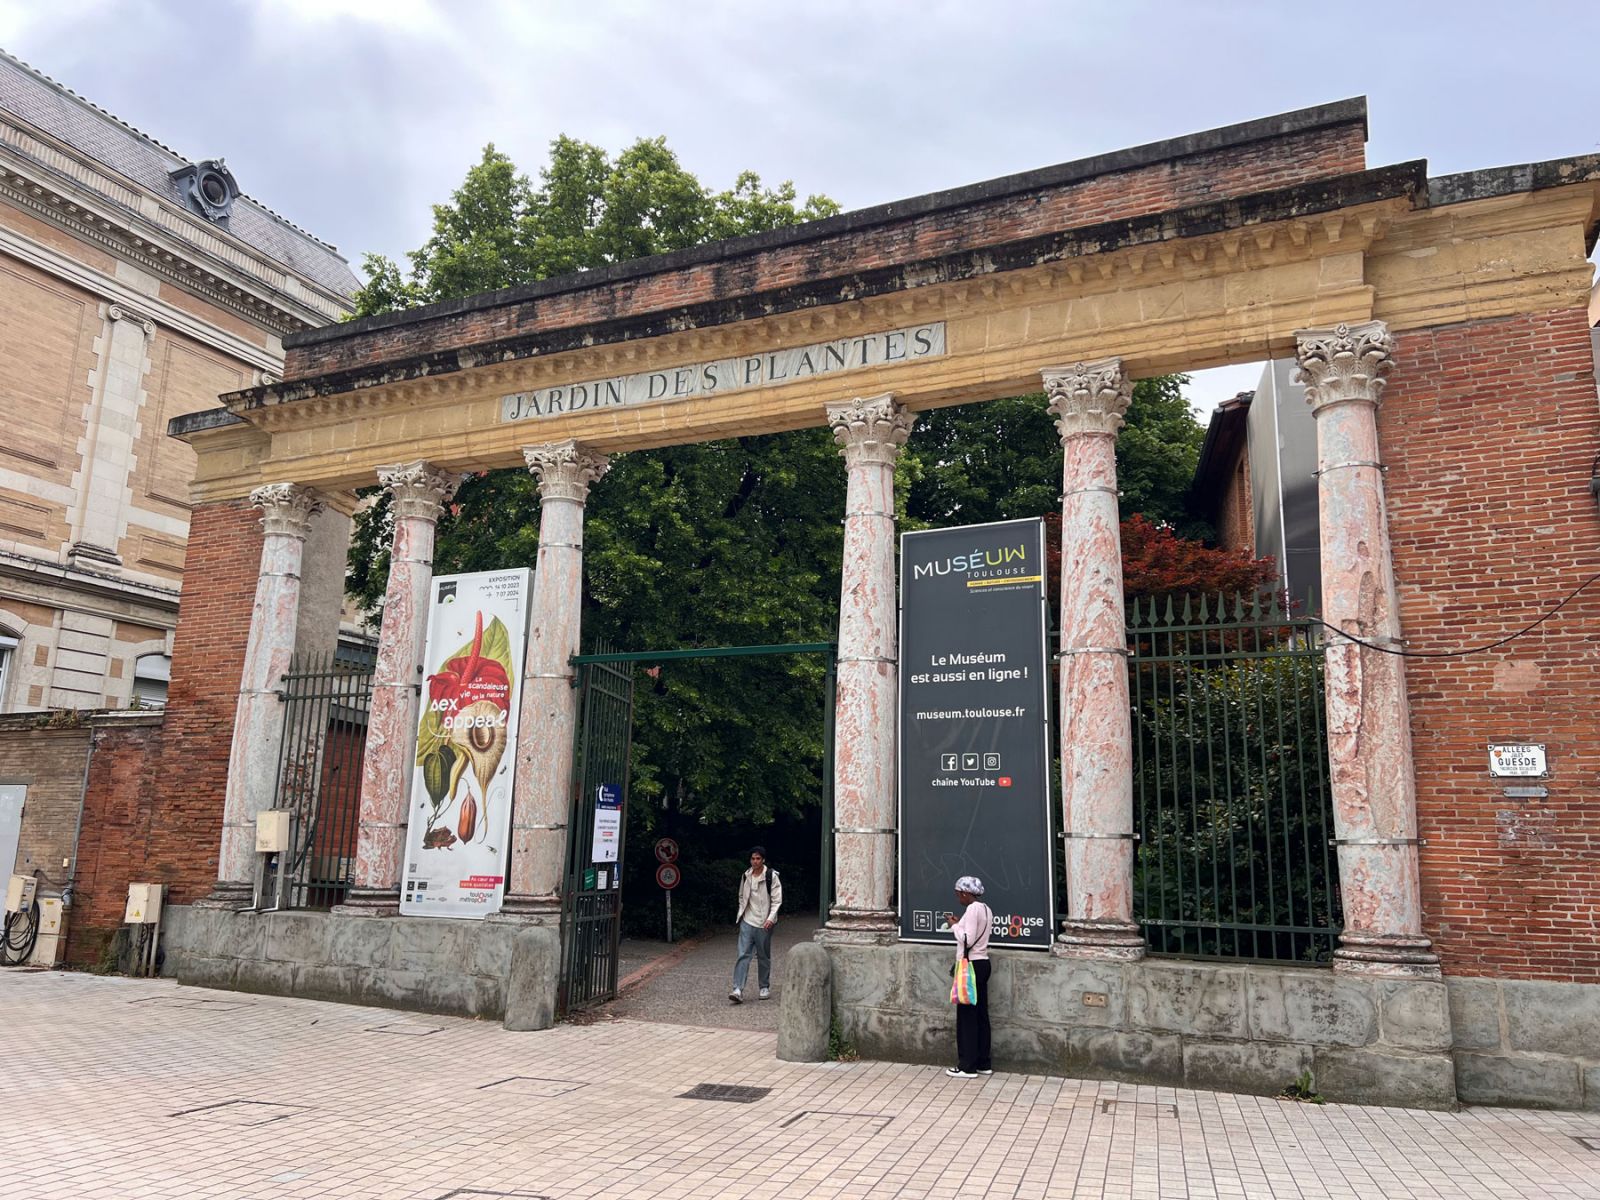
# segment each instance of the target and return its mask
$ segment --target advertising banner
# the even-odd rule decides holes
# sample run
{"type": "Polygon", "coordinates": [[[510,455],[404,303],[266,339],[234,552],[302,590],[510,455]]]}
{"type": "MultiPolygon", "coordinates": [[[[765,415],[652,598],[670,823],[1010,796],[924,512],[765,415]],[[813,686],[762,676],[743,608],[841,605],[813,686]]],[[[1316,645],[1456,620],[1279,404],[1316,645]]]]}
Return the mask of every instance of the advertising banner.
{"type": "Polygon", "coordinates": [[[977,875],[985,885],[984,901],[995,915],[990,948],[1048,949],[1053,939],[1054,899],[1050,818],[1047,635],[1043,521],[1032,519],[903,534],[901,569],[899,825],[901,939],[949,943],[945,919],[960,912],[952,886],[961,875],[977,875]]]}
{"type": "Polygon", "coordinates": [[[526,568],[434,578],[431,595],[401,897],[401,914],[434,917],[480,918],[500,909],[505,881],[523,659],[531,574],[526,568]]]}

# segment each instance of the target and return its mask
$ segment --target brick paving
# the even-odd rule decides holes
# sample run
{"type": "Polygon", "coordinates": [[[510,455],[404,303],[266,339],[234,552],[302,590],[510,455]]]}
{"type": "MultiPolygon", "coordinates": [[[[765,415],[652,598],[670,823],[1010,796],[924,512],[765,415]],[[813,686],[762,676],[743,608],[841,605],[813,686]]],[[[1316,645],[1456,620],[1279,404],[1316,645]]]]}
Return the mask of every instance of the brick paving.
{"type": "Polygon", "coordinates": [[[1318,1107],[1260,1098],[1000,1073],[981,1081],[951,1081],[936,1069],[884,1063],[791,1064],[775,1061],[773,1034],[620,1019],[514,1035],[494,1024],[76,974],[0,972],[0,1196],[22,1200],[170,1197],[464,1200],[474,1197],[832,1198],[1103,1197],[1600,1197],[1600,1146],[1600,1115],[1476,1109],[1450,1114],[1332,1105],[1318,1107]],[[700,1083],[772,1089],[751,1104],[683,1099],[679,1094],[700,1083]]]}

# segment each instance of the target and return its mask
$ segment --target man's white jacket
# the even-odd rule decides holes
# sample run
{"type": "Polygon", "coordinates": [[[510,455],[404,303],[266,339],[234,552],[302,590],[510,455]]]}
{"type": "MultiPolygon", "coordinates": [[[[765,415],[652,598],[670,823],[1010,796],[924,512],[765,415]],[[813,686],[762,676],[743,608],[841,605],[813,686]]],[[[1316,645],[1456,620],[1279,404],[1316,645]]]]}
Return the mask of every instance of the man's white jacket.
{"type": "Polygon", "coordinates": [[[782,885],[777,873],[773,868],[767,865],[760,879],[756,879],[748,869],[743,873],[740,886],[738,915],[735,922],[743,922],[752,905],[756,888],[760,888],[765,893],[770,879],[770,892],[771,902],[767,920],[776,921],[782,901],[782,885]]]}

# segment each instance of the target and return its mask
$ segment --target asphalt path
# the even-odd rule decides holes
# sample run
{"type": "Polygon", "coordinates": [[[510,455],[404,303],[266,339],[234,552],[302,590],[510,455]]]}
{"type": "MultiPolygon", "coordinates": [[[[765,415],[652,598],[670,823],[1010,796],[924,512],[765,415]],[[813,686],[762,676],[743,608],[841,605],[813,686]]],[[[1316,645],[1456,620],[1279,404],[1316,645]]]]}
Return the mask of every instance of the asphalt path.
{"type": "Polygon", "coordinates": [[[623,988],[619,998],[600,1010],[614,1017],[695,1026],[773,1032],[777,1030],[784,958],[791,947],[812,939],[818,925],[816,914],[783,915],[774,931],[772,946],[772,994],[770,1000],[758,1000],[758,964],[751,962],[743,1003],[735,1006],[728,998],[737,950],[737,931],[731,924],[680,947],[628,939],[622,947],[622,981],[634,976],[638,981],[623,988]]]}

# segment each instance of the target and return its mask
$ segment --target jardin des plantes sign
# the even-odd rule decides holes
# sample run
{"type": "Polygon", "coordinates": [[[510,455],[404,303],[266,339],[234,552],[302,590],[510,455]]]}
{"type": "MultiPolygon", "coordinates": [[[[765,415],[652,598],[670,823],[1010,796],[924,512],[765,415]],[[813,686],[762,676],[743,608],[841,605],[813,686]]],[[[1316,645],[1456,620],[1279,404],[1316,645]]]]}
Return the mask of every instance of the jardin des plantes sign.
{"type": "Polygon", "coordinates": [[[499,910],[502,901],[509,832],[523,652],[531,575],[526,568],[435,578],[430,604],[401,896],[401,914],[477,919],[499,910]]]}
{"type": "Polygon", "coordinates": [[[511,422],[614,407],[678,401],[795,382],[814,376],[943,356],[946,351],[946,326],[942,321],[803,346],[597,380],[584,381],[511,394],[501,398],[501,422],[511,422]]]}

